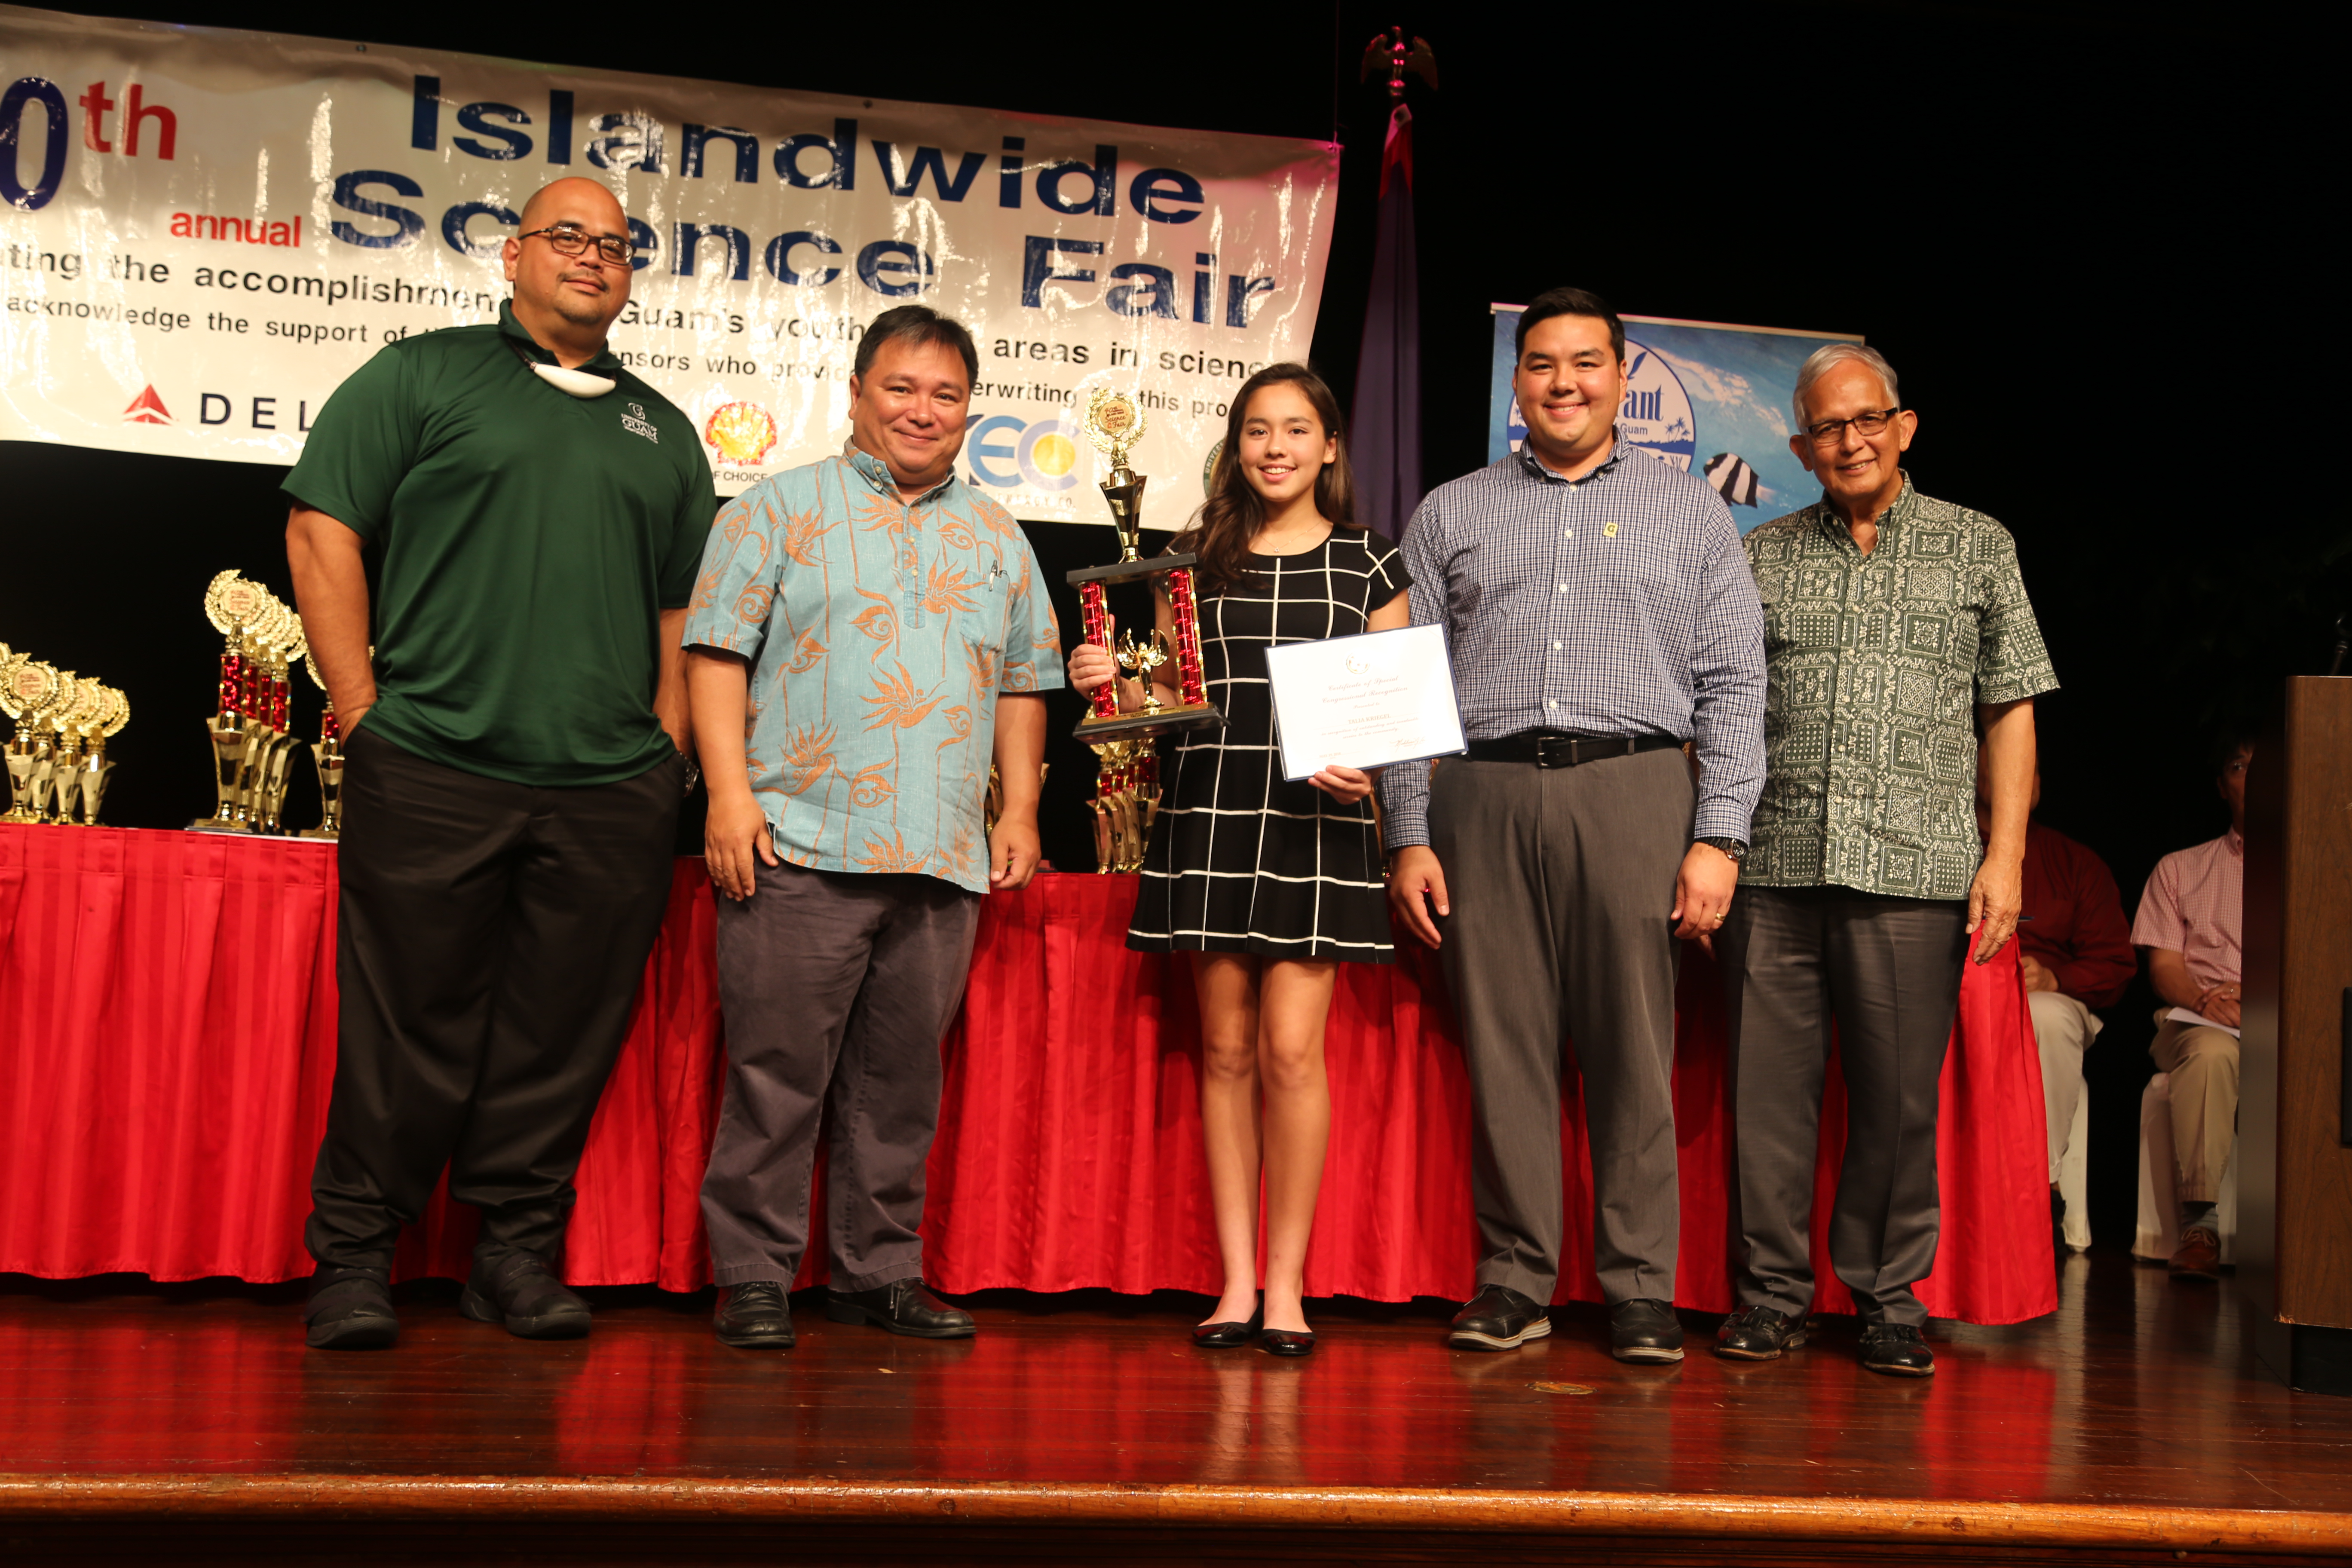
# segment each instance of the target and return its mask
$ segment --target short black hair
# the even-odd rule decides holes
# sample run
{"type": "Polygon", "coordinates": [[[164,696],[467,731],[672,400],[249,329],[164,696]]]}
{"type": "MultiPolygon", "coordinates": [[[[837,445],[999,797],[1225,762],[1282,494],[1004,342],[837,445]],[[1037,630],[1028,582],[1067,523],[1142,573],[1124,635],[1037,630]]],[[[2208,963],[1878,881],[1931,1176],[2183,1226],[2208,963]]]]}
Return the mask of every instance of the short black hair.
{"type": "Polygon", "coordinates": [[[2212,776],[2218,779],[2226,774],[2231,763],[2242,750],[2251,754],[2257,745],[2258,732],[2254,726],[2243,721],[2229,721],[2217,727],[2214,731],[2214,742],[2210,756],[2212,776]]]}
{"type": "Polygon", "coordinates": [[[1621,363],[1625,355],[1625,333],[1622,322],[1606,300],[1589,290],[1563,286],[1540,292],[1522,311],[1516,329],[1515,357],[1523,355],[1529,329],[1546,320],[1561,315],[1585,316],[1603,321],[1609,328],[1613,353],[1621,363]]]}
{"type": "Polygon", "coordinates": [[[887,342],[900,341],[914,344],[947,344],[958,349],[968,371],[968,392],[978,381],[978,357],[974,342],[968,330],[960,322],[925,305],[906,305],[885,311],[870,323],[859,341],[854,363],[854,373],[862,379],[867,373],[880,347],[887,342]]]}

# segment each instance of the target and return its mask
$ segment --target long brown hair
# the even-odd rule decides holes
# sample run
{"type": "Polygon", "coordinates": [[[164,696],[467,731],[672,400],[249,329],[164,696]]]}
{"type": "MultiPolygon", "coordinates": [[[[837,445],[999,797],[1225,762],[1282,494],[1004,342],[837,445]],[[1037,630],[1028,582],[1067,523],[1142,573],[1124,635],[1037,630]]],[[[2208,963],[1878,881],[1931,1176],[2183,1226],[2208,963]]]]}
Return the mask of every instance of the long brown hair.
{"type": "Polygon", "coordinates": [[[1237,460],[1246,410],[1256,391],[1283,382],[1296,385],[1314,409],[1327,434],[1337,440],[1336,460],[1319,468],[1313,495],[1319,514],[1336,525],[1354,526],[1354,485],[1339,407],[1328,384],[1307,364],[1286,362],[1270,365],[1248,378],[1230,403],[1226,433],[1217,454],[1206,501],[1171,548],[1198,554],[1202,575],[1213,585],[1230,587],[1243,577],[1249,543],[1266,521],[1265,503],[1248,482],[1237,460]]]}

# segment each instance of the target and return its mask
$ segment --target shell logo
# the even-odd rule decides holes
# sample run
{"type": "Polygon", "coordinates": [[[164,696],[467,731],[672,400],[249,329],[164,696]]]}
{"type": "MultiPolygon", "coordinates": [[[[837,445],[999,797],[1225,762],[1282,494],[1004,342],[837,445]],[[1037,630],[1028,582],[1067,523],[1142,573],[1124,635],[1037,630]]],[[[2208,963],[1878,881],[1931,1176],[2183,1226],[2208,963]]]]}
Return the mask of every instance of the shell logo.
{"type": "Polygon", "coordinates": [[[761,464],[777,443],[779,433],[776,422],[765,408],[753,403],[737,401],[721,405],[711,414],[703,428],[703,438],[726,462],[740,465],[761,464]]]}

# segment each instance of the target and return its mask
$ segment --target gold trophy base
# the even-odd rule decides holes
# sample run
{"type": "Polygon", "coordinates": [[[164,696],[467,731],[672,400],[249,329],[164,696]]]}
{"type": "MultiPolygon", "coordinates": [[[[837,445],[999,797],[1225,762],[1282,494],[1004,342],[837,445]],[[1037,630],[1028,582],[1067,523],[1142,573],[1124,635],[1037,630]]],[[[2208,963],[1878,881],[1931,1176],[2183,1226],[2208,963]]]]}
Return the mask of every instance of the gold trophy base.
{"type": "Polygon", "coordinates": [[[250,823],[210,817],[190,822],[186,831],[197,832],[251,835],[255,830],[250,823]]]}
{"type": "Polygon", "coordinates": [[[1155,710],[1138,710],[1104,718],[1089,714],[1072,732],[1081,743],[1095,744],[1112,740],[1131,739],[1222,726],[1226,722],[1220,710],[1212,702],[1194,707],[1162,705],[1155,710]]]}

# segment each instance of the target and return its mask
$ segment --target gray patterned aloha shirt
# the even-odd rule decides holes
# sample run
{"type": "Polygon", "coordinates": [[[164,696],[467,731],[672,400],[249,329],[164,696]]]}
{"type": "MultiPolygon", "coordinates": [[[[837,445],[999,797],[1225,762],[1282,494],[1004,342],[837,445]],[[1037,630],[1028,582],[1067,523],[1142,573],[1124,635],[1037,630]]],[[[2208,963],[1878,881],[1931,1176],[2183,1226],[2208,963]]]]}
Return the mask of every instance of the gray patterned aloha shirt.
{"type": "Polygon", "coordinates": [[[1744,539],[1767,617],[1766,777],[1741,880],[1768,888],[1834,884],[1874,893],[1944,900],[1965,899],[1982,855],[1972,806],[1977,750],[1973,708],[2034,697],[2058,685],[2020,574],[2013,538],[1990,516],[1916,494],[1906,473],[1899,497],[1879,520],[1875,548],[1864,557],[1827,500],[1759,526],[1744,539]]]}

